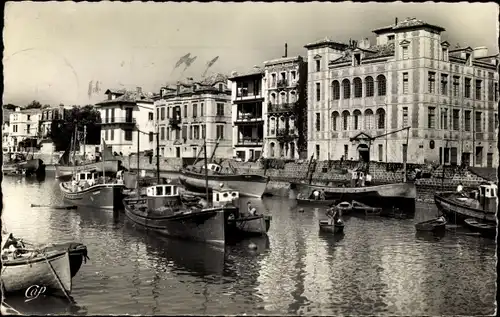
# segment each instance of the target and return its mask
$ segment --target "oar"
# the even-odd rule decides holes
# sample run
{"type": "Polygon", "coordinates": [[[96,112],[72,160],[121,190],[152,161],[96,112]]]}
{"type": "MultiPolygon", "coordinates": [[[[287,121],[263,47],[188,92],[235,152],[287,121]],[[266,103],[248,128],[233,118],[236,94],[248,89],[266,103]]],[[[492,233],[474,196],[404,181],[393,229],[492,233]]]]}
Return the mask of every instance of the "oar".
{"type": "Polygon", "coordinates": [[[73,205],[45,205],[31,204],[31,207],[44,208],[61,209],[77,209],[77,206],[73,205]]]}

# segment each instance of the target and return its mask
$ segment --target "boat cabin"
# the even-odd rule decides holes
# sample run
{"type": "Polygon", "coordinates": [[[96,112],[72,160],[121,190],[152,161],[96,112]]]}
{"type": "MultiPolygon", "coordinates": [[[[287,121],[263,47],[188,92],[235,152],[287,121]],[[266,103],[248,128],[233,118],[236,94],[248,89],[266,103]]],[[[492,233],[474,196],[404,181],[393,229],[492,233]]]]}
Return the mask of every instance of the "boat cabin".
{"type": "Polygon", "coordinates": [[[94,170],[90,171],[82,171],[77,173],[73,176],[73,180],[78,182],[82,181],[81,182],[89,181],[87,182],[96,182],[99,176],[97,172],[94,170]]]}
{"type": "Polygon", "coordinates": [[[212,203],[214,207],[226,205],[228,203],[233,202],[233,200],[238,199],[239,199],[239,192],[237,191],[226,188],[222,188],[222,185],[220,189],[213,189],[212,196],[212,203]]]}
{"type": "MultiPolygon", "coordinates": [[[[214,163],[210,163],[206,165],[209,172],[210,171],[215,174],[217,174],[221,172],[222,168],[220,165],[214,163]]],[[[202,172],[203,170],[204,172],[205,166],[204,164],[201,168],[202,172]]]]}
{"type": "Polygon", "coordinates": [[[146,192],[146,196],[151,197],[178,197],[179,195],[179,187],[175,185],[168,185],[158,184],[160,185],[156,185],[147,187],[146,192]]]}
{"type": "Polygon", "coordinates": [[[497,185],[493,184],[482,184],[484,185],[480,185],[478,189],[479,193],[479,201],[484,211],[489,212],[493,212],[494,214],[497,210],[497,191],[498,193],[497,185]]]}

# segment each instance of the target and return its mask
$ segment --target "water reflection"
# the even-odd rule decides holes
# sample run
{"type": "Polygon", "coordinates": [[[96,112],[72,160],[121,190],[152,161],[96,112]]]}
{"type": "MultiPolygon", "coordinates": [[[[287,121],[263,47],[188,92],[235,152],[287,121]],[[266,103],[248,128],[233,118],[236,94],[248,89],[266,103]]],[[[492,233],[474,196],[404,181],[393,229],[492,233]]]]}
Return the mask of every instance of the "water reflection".
{"type": "Polygon", "coordinates": [[[41,295],[41,296],[26,303],[24,296],[7,297],[4,302],[23,315],[74,315],[78,316],[87,315],[87,308],[80,306],[75,302],[71,303],[65,298],[41,295]]]}

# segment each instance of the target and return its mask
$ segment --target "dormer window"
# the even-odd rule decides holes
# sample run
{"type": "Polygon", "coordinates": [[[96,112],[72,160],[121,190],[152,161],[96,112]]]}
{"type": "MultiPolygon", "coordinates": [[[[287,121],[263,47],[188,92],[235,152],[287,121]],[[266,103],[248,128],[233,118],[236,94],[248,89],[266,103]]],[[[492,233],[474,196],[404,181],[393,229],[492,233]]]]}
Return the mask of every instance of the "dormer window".
{"type": "Polygon", "coordinates": [[[353,60],[353,66],[360,66],[361,62],[361,54],[359,53],[355,54],[354,53],[353,60]]]}
{"type": "Polygon", "coordinates": [[[389,35],[387,38],[389,43],[392,42],[394,42],[395,38],[395,35],[389,35]]]}
{"type": "Polygon", "coordinates": [[[471,60],[471,55],[470,53],[466,53],[465,55],[466,59],[466,64],[467,66],[471,66],[472,65],[471,60]]]}
{"type": "Polygon", "coordinates": [[[444,61],[448,61],[448,49],[447,47],[443,47],[442,50],[442,60],[444,61]]]}
{"type": "Polygon", "coordinates": [[[219,91],[223,91],[223,84],[219,84],[219,91]]]}

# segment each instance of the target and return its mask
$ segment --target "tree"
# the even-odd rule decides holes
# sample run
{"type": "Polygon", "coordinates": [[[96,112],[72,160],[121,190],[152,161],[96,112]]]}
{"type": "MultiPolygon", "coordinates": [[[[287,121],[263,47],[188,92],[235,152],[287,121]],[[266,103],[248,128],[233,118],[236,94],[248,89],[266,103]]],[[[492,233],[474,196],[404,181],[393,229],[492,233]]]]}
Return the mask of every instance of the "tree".
{"type": "Polygon", "coordinates": [[[49,135],[56,147],[56,151],[63,151],[69,148],[71,143],[71,139],[74,134],[75,128],[76,127],[80,133],[84,131],[84,127],[86,127],[87,134],[86,139],[86,144],[101,144],[101,138],[100,134],[101,129],[100,124],[101,123],[100,112],[91,105],[87,105],[83,107],[74,106],[70,109],[64,109],[64,119],[52,121],[49,135]]]}
{"type": "Polygon", "coordinates": [[[25,109],[38,109],[42,108],[42,104],[39,102],[35,100],[32,101],[32,102],[25,107],[25,109]]]}
{"type": "Polygon", "coordinates": [[[15,110],[15,109],[17,106],[13,104],[9,104],[11,103],[3,105],[3,108],[9,110],[15,110]]]}

